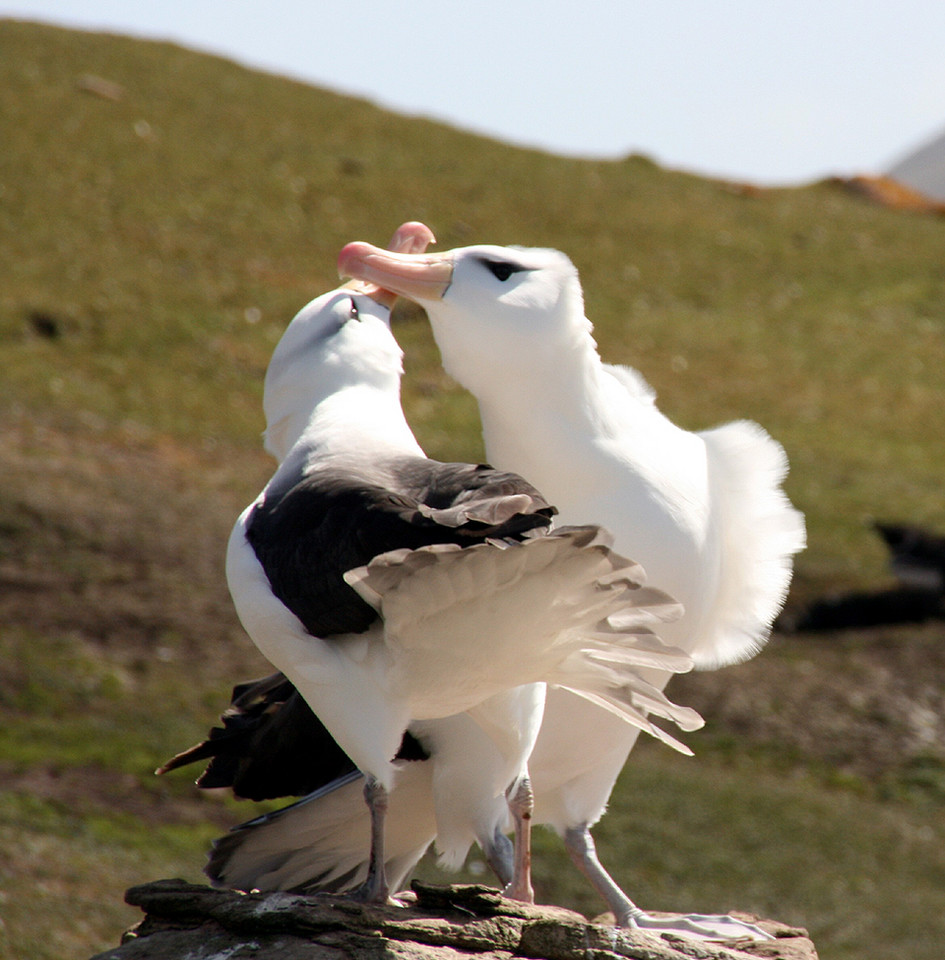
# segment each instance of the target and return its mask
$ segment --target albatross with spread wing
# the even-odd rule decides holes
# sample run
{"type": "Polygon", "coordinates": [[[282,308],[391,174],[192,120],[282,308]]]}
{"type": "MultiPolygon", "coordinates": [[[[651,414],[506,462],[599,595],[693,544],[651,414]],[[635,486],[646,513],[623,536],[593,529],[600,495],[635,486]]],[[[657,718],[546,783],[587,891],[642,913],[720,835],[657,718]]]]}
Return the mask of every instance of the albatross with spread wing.
{"type": "MultiPolygon", "coordinates": [[[[535,692],[544,681],[564,685],[631,723],[674,743],[648,720],[639,704],[666,703],[661,714],[692,728],[698,715],[672,705],[638,675],[656,662],[671,670],[688,669],[689,658],[653,637],[650,625],[678,613],[677,605],[663,592],[642,586],[641,568],[615,554],[596,525],[549,530],[553,508],[523,478],[482,465],[438,463],[425,457],[405,422],[399,400],[401,353],[390,331],[387,305],[344,287],[312,302],[293,320],[273,356],[266,381],[267,447],[282,461],[271,481],[239,518],[230,540],[226,570],[237,612],[256,645],[282,671],[325,729],[334,763],[339,751],[363,774],[371,821],[371,856],[362,895],[374,900],[388,897],[383,819],[408,734],[434,745],[438,767],[486,777],[491,771],[469,771],[461,737],[440,736],[460,712],[502,745],[528,742],[518,729],[536,729],[542,698],[535,692]]],[[[461,798],[455,779],[432,773],[432,799],[436,815],[461,798]]]]}

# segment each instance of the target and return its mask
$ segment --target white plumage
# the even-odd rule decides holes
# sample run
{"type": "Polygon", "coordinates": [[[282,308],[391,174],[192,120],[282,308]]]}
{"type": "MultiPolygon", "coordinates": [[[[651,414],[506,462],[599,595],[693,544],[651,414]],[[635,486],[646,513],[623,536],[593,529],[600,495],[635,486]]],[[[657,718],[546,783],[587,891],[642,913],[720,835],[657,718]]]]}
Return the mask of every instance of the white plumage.
{"type": "MultiPolygon", "coordinates": [[[[405,421],[399,403],[401,352],[390,332],[388,307],[360,291],[342,288],[313,301],[293,320],[273,356],[266,382],[267,447],[281,462],[274,476],[234,526],[227,553],[227,577],[239,618],[258,647],[293,683],[338,745],[365,776],[372,815],[372,857],[365,895],[386,897],[385,861],[398,873],[423,844],[426,829],[404,831],[406,849],[384,850],[384,808],[399,771],[394,760],[406,732],[431,745],[431,784],[437,832],[477,835],[479,817],[495,833],[501,794],[523,770],[540,718],[544,689],[526,684],[559,683],[604,706],[609,713],[674,743],[644,715],[649,708],[691,730],[701,722],[696,712],[673,706],[639,674],[655,662],[673,670],[689,669],[689,656],[665,646],[650,632],[653,624],[679,613],[677,604],[661,591],[642,586],[642,569],[613,552],[598,527],[565,528],[546,534],[550,511],[542,496],[518,476],[471,465],[427,461],[405,421]],[[491,768],[472,770],[459,752],[472,724],[494,744],[491,768]],[[461,815],[460,776],[446,775],[451,769],[476,782],[481,802],[461,815]],[[465,719],[443,721],[460,711],[471,711],[465,719]]],[[[283,848],[252,882],[294,886],[306,869],[283,848]]],[[[336,808],[341,795],[325,789],[319,798],[266,822],[268,835],[287,834],[302,810],[336,808]]],[[[227,884],[238,873],[245,882],[254,869],[234,854],[217,875],[227,884]]],[[[246,829],[244,853],[264,831],[246,829]]],[[[352,869],[338,862],[329,871],[334,881],[352,869]]],[[[310,862],[326,863],[321,850],[310,862]]],[[[338,826],[339,842],[351,838],[338,826]]]]}
{"type": "MultiPolygon", "coordinates": [[[[754,656],[764,643],[791,581],[792,555],[804,547],[804,521],[780,489],[788,466],[781,447],[755,423],[737,422],[695,434],[677,427],[656,408],[654,394],[635,370],[603,364],[597,351],[575,268],[564,254],[551,250],[475,246],[437,254],[397,256],[358,242],[345,248],[339,259],[339,272],[382,285],[421,304],[428,313],[445,369],[478,399],[488,459],[496,465],[528,475],[558,507],[563,522],[601,522],[614,532],[618,549],[641,560],[651,578],[683,602],[686,616],[661,630],[663,636],[687,651],[702,668],[714,668],[754,656]]],[[[530,761],[537,822],[549,823],[564,836],[568,849],[623,923],[661,926],[633,905],[598,863],[589,830],[602,814],[616,778],[636,738],[637,732],[564,690],[550,690],[543,725],[530,761]]],[[[734,931],[724,920],[693,918],[695,932],[734,931]]],[[[656,670],[646,676],[660,689],[671,675],[656,670]]]]}

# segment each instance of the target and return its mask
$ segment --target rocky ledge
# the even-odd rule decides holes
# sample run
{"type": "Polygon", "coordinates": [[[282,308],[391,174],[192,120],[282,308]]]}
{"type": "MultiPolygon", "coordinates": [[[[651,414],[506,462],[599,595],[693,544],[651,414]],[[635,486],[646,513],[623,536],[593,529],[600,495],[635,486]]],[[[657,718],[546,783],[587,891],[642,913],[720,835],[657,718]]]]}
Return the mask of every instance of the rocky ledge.
{"type": "Polygon", "coordinates": [[[145,911],[145,919],[126,934],[120,946],[96,955],[92,960],[350,960],[611,960],[817,960],[816,951],[805,930],[789,927],[779,922],[746,917],[773,935],[775,940],[710,943],[593,923],[576,913],[556,907],[527,905],[505,899],[492,888],[477,885],[431,886],[415,883],[404,907],[369,905],[338,897],[285,894],[242,894],[174,880],[162,880],[129,889],[125,900],[145,911]]]}

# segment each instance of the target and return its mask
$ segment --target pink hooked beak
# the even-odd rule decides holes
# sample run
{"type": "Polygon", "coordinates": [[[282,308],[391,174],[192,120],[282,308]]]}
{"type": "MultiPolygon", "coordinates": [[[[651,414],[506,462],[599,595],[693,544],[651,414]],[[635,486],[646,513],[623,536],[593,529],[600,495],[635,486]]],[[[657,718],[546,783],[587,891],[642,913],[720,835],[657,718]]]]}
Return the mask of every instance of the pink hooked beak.
{"type": "Polygon", "coordinates": [[[395,294],[420,302],[442,299],[452,280],[453,268],[452,254],[448,252],[427,254],[423,252],[425,245],[417,250],[384,250],[361,241],[347,244],[339,254],[338,263],[339,275],[374,284],[395,294]]]}
{"type": "MultiPolygon", "coordinates": [[[[431,230],[425,225],[415,220],[403,224],[396,230],[388,246],[388,251],[378,251],[393,256],[414,256],[423,254],[429,244],[435,242],[435,238],[431,230]]],[[[343,287],[366,295],[387,308],[392,309],[399,292],[358,273],[346,272],[341,275],[352,277],[343,287]]]]}

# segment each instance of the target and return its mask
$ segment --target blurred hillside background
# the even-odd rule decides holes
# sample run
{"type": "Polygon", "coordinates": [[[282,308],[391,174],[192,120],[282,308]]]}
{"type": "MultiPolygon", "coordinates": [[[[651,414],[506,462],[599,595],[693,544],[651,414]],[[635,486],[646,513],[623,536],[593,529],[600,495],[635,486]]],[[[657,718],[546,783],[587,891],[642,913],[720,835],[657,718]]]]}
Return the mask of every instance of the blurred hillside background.
{"type": "MultiPolygon", "coordinates": [[[[150,771],[214,723],[235,682],[268,671],[235,620],[223,579],[222,554],[231,523],[272,471],[260,442],[262,378],[273,347],[298,307],[335,284],[335,254],[352,238],[382,243],[403,219],[422,219],[445,248],[479,241],[558,247],[575,260],[604,359],[637,367],[656,389],[662,409],[688,429],[744,417],[757,420],[785,446],[792,466],[786,490],[808,519],[809,548],[800,558],[783,628],[759,657],[739,667],[674,680],[674,697],[703,711],[707,728],[687,738],[694,760],[640,743],[596,835],[605,861],[637,902],[657,910],[753,911],[809,927],[823,958],[938,958],[945,938],[945,631],[939,607],[914,623],[815,632],[792,629],[825,596],[890,589],[889,554],[870,524],[900,519],[944,533],[945,220],[939,207],[883,181],[833,179],[794,189],[763,189],[664,170],[644,156],[590,162],[516,148],[166,44],[0,20],[0,867],[0,958],[84,956],[113,944],[138,915],[121,902],[125,887],[165,875],[198,880],[209,840],[259,808],[197,794],[186,774],[157,780],[150,771]]],[[[405,408],[427,453],[442,460],[483,457],[475,404],[443,374],[422,312],[400,306],[394,329],[406,352],[405,408]]],[[[536,866],[539,898],[595,914],[601,907],[571,868],[555,836],[541,835],[536,866]]],[[[484,877],[476,859],[465,876],[484,877]]]]}

